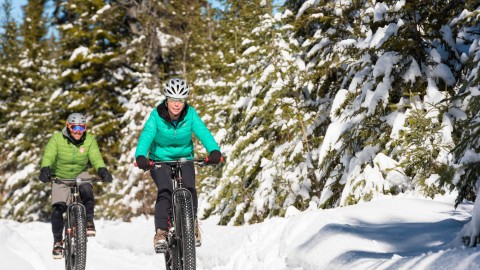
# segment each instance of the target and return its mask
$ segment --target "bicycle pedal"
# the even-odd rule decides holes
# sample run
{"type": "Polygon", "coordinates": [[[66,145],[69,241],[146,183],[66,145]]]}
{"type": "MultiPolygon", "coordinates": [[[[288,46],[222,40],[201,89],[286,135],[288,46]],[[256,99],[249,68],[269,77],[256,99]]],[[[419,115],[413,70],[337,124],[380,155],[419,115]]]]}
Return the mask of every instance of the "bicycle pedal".
{"type": "Polygon", "coordinates": [[[159,242],[161,241],[157,242],[154,246],[155,252],[158,253],[165,253],[167,250],[168,246],[166,242],[159,242]]]}
{"type": "Polygon", "coordinates": [[[155,248],[155,252],[158,253],[166,253],[167,249],[167,247],[160,246],[156,246],[155,248]]]}

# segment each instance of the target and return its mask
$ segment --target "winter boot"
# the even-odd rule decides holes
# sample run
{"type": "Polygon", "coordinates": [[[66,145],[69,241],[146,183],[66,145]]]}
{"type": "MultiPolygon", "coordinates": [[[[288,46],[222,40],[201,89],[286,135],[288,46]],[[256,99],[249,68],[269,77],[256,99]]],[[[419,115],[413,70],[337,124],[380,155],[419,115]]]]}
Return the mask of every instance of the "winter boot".
{"type": "Polygon", "coordinates": [[[61,240],[59,241],[54,241],[54,244],[52,254],[54,259],[62,259],[63,257],[63,241],[61,240]]]}
{"type": "Polygon", "coordinates": [[[91,221],[87,221],[86,227],[87,237],[94,237],[96,234],[95,226],[93,220],[91,221]]]}
{"type": "Polygon", "coordinates": [[[154,237],[154,248],[156,253],[165,253],[167,249],[167,241],[166,236],[167,238],[167,232],[160,229],[157,229],[157,231],[154,237]]]}

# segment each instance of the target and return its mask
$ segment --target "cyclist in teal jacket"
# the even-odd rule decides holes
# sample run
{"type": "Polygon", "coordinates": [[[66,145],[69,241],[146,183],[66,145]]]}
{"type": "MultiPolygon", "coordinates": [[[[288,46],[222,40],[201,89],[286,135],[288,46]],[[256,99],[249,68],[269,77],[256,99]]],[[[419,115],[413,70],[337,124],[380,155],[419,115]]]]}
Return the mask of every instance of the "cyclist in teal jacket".
{"type": "MultiPolygon", "coordinates": [[[[208,162],[214,164],[219,163],[222,157],[218,144],[193,107],[189,106],[186,101],[189,94],[189,87],[183,79],[171,79],[164,86],[164,93],[167,98],[153,109],[144,127],[139,139],[135,154],[137,165],[140,169],[146,170],[150,169],[150,160],[159,161],[170,161],[182,159],[192,160],[194,156],[194,148],[192,138],[192,132],[197,137],[209,153],[208,162]]],[[[157,187],[157,197],[155,207],[155,227],[154,248],[163,252],[167,249],[166,239],[168,224],[168,211],[171,207],[171,197],[173,189],[171,178],[171,168],[167,165],[149,171],[157,187]]],[[[186,162],[181,168],[183,180],[186,188],[192,193],[195,217],[197,212],[198,200],[195,185],[195,172],[193,162],[186,162]]],[[[201,238],[198,226],[198,221],[196,218],[196,238],[197,246],[201,246],[201,238]]]]}

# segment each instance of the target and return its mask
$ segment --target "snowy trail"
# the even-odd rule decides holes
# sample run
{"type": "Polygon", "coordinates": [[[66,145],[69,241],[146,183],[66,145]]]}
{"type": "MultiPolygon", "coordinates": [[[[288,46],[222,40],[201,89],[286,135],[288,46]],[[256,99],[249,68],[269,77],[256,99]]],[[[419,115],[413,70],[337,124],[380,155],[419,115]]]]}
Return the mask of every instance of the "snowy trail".
{"type": "MultiPolygon", "coordinates": [[[[21,224],[3,221],[2,223],[6,223],[10,235],[7,241],[10,244],[16,243],[19,248],[14,248],[12,252],[18,257],[15,262],[24,262],[24,263],[7,267],[1,269],[14,269],[23,270],[34,269],[38,270],[45,269],[65,269],[63,260],[53,260],[51,256],[52,240],[50,224],[37,222],[33,223],[21,224]]],[[[126,249],[117,249],[102,245],[96,238],[89,238],[87,253],[87,269],[138,269],[140,259],[142,263],[142,269],[164,269],[162,258],[157,256],[142,254],[136,254],[130,250],[126,249]]],[[[1,249],[2,257],[6,254],[1,249]]]]}
{"type": "MultiPolygon", "coordinates": [[[[119,269],[143,269],[147,270],[154,269],[165,269],[163,255],[153,253],[152,242],[153,238],[152,219],[139,218],[133,223],[128,223],[109,221],[96,221],[98,235],[93,238],[88,238],[87,261],[87,269],[92,270],[119,269]]],[[[0,239],[5,239],[8,245],[2,245],[0,258],[9,258],[1,261],[13,262],[3,269],[3,262],[1,269],[21,270],[64,269],[64,260],[53,260],[51,256],[52,240],[50,223],[35,222],[22,224],[13,221],[1,220],[4,226],[0,231],[0,239]]],[[[217,265],[225,263],[229,258],[222,258],[222,254],[204,252],[212,243],[203,245],[206,247],[197,249],[199,267],[202,263],[202,257],[209,270],[217,265]],[[211,260],[214,264],[209,263],[211,260]]],[[[203,229],[205,241],[210,241],[212,237],[208,229],[203,229]]],[[[226,236],[235,234],[226,232],[226,236]]],[[[219,227],[220,232],[225,227],[219,227]]]]}
{"type": "MultiPolygon", "coordinates": [[[[301,213],[291,209],[286,218],[273,218],[259,224],[238,227],[228,226],[216,226],[218,218],[212,218],[202,222],[203,246],[197,250],[197,269],[236,269],[240,270],[251,269],[390,269],[480,269],[480,248],[464,248],[456,237],[469,218],[472,205],[463,205],[455,211],[450,203],[419,199],[396,198],[375,201],[348,207],[326,210],[311,209],[301,213]]],[[[153,230],[153,218],[139,217],[128,223],[117,221],[96,221],[97,237],[88,239],[87,270],[164,269],[163,255],[154,254],[152,246],[153,230]]],[[[22,223],[0,219],[0,269],[22,270],[65,269],[63,260],[54,261],[51,257],[52,238],[49,224],[40,222],[22,223]]]]}

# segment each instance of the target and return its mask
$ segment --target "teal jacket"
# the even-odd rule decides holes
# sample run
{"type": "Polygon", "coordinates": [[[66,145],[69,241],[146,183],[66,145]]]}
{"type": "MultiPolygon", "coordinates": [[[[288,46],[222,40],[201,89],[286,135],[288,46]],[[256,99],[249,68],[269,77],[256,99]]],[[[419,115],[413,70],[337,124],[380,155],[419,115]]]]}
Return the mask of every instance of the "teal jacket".
{"type": "Polygon", "coordinates": [[[62,132],[57,132],[51,137],[45,149],[41,163],[41,167],[50,167],[54,176],[61,178],[74,178],[79,174],[87,169],[87,164],[90,162],[96,170],[106,166],[102,158],[95,138],[93,135],[86,132],[79,143],[75,143],[66,130],[65,127],[62,132]]]}
{"type": "Polygon", "coordinates": [[[220,150],[214,138],[197,113],[194,108],[186,104],[176,125],[171,122],[166,105],[164,100],[158,107],[153,109],[144,127],[139,139],[135,154],[135,158],[139,156],[145,156],[152,160],[161,161],[170,161],[185,158],[190,160],[194,158],[194,149],[192,137],[192,132],[197,137],[209,153],[214,150],[220,150]]]}

